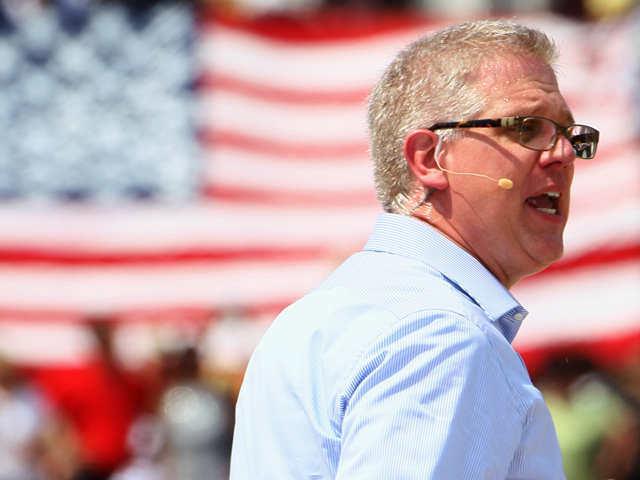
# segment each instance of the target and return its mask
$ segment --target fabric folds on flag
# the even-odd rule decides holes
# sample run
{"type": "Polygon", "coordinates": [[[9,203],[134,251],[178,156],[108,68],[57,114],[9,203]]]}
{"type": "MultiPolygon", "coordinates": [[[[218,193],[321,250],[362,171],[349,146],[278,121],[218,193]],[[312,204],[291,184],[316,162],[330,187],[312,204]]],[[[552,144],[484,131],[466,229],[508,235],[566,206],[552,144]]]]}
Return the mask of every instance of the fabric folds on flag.
{"type": "MultiPolygon", "coordinates": [[[[401,47],[424,32],[446,26],[446,22],[417,18],[384,17],[364,19],[349,28],[345,18],[328,15],[310,19],[262,18],[249,21],[226,20],[202,14],[196,44],[199,65],[197,104],[202,163],[202,193],[192,203],[129,205],[125,207],[6,204],[0,211],[0,351],[23,362],[73,362],[85,357],[91,346],[74,328],[88,315],[105,312],[120,320],[197,319],[232,317],[238,329],[221,322],[214,343],[230,363],[241,368],[260,334],[281,308],[307,293],[349,255],[363,247],[380,209],[373,190],[365,118],[366,99],[377,77],[401,47]],[[60,339],[55,347],[45,346],[52,337],[60,339]]],[[[514,294],[531,312],[516,341],[517,349],[532,354],[566,342],[600,342],[603,359],[615,349],[620,359],[640,337],[640,168],[638,154],[637,58],[633,58],[637,22],[581,24],[550,17],[520,18],[555,37],[562,49],[560,84],[578,122],[596,126],[601,132],[601,145],[595,161],[578,162],[564,257],[558,264],[514,287],[514,294]]]]}

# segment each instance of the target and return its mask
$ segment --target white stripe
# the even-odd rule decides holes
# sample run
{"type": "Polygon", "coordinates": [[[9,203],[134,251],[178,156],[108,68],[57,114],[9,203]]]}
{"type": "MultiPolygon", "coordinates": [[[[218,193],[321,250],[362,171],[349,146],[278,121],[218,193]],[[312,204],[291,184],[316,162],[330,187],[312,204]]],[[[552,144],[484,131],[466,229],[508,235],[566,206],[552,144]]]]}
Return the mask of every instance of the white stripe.
{"type": "Polygon", "coordinates": [[[280,88],[346,91],[372,86],[380,72],[384,69],[398,51],[419,34],[419,30],[410,29],[394,33],[353,40],[305,43],[285,42],[264,38],[228,28],[217,24],[203,32],[199,56],[205,70],[246,79],[254,83],[280,88]]]}
{"type": "Polygon", "coordinates": [[[200,124],[214,130],[228,131],[272,141],[288,143],[292,145],[303,145],[310,143],[325,145],[362,143],[366,148],[367,142],[365,98],[361,105],[333,105],[319,104],[311,105],[270,102],[233,93],[220,91],[213,93],[203,93],[200,108],[200,124]]]}
{"type": "Polygon", "coordinates": [[[258,188],[262,190],[286,191],[290,190],[303,191],[335,191],[347,193],[374,191],[373,182],[373,167],[367,153],[363,152],[360,158],[300,159],[291,161],[258,153],[243,152],[233,149],[217,148],[214,153],[208,155],[206,179],[213,184],[247,188],[258,188]]]}
{"type": "Polygon", "coordinates": [[[624,202],[635,201],[640,203],[640,184],[638,180],[640,176],[640,166],[637,153],[628,151],[617,155],[597,156],[593,161],[584,161],[576,160],[576,171],[571,192],[571,215],[589,215],[592,219],[598,218],[598,214],[607,211],[618,202],[624,202]]]}
{"type": "Polygon", "coordinates": [[[640,182],[640,167],[635,152],[629,151],[617,156],[607,156],[594,159],[592,163],[576,161],[576,173],[571,192],[571,211],[565,234],[565,257],[576,256],[602,247],[609,248],[640,241],[640,182]]]}
{"type": "Polygon", "coordinates": [[[77,365],[89,359],[94,352],[96,345],[95,339],[86,327],[73,323],[37,323],[16,321],[0,321],[0,355],[20,364],[49,365],[54,364],[59,365],[64,364],[77,365]]]}
{"type": "Polygon", "coordinates": [[[205,261],[194,265],[181,265],[150,267],[123,266],[102,268],[86,267],[1,267],[0,272],[0,304],[1,308],[78,310],[87,312],[98,311],[115,311],[142,308],[171,308],[190,307],[207,308],[227,306],[249,305],[262,302],[285,301],[301,297],[329,274],[344,258],[347,253],[316,260],[284,263],[278,262],[244,262],[208,265],[205,261]]]}
{"type": "Polygon", "coordinates": [[[599,209],[595,207],[591,214],[571,215],[564,235],[565,251],[564,260],[596,251],[601,248],[612,249],[640,243],[640,228],[638,219],[640,219],[640,203],[635,198],[625,202],[614,202],[608,203],[608,207],[599,209]]]}
{"type": "Polygon", "coordinates": [[[182,207],[159,206],[133,207],[112,209],[95,207],[79,208],[60,206],[36,209],[25,205],[5,205],[0,211],[0,248],[36,248],[66,251],[128,253],[139,251],[150,253],[195,248],[202,249],[268,247],[294,248],[322,245],[339,249],[361,248],[366,241],[381,209],[377,206],[352,208],[347,205],[341,208],[276,208],[258,205],[238,206],[200,203],[182,207]]]}
{"type": "MultiPolygon", "coordinates": [[[[43,322],[26,322],[21,319],[0,321],[0,354],[4,358],[22,365],[46,366],[57,365],[79,366],[97,354],[97,345],[94,337],[87,325],[79,323],[43,322]]],[[[240,371],[245,368],[247,360],[270,322],[262,319],[239,317],[230,315],[222,319],[215,319],[200,336],[199,349],[209,366],[219,371],[240,371]]],[[[164,317],[162,321],[149,323],[135,322],[117,324],[114,330],[114,348],[119,360],[129,367],[136,368],[156,359],[160,351],[185,341],[185,322],[179,318],[164,317]]]]}
{"type": "Polygon", "coordinates": [[[603,266],[550,276],[532,277],[529,281],[525,281],[513,288],[512,293],[530,313],[520,330],[514,344],[523,347],[533,347],[541,345],[574,340],[594,340],[627,333],[637,332],[640,321],[640,261],[636,260],[628,263],[603,266]]]}

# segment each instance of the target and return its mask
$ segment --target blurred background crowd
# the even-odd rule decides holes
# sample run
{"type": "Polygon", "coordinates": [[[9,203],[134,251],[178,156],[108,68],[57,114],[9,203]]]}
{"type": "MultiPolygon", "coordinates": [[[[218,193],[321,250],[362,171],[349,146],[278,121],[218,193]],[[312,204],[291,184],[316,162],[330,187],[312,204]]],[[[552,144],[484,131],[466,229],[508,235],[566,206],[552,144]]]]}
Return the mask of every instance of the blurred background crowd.
{"type": "Polygon", "coordinates": [[[640,479],[640,163],[637,152],[640,114],[640,5],[631,0],[0,0],[0,480],[221,480],[228,477],[234,403],[251,350],[277,313],[311,288],[352,252],[362,247],[379,210],[372,188],[364,125],[365,100],[374,81],[396,50],[421,32],[464,19],[504,16],[535,24],[559,40],[563,54],[560,85],[578,120],[602,130],[601,152],[592,165],[579,166],[564,261],[523,284],[515,294],[532,313],[515,345],[547,400],[557,426],[568,480],[640,479]]]}

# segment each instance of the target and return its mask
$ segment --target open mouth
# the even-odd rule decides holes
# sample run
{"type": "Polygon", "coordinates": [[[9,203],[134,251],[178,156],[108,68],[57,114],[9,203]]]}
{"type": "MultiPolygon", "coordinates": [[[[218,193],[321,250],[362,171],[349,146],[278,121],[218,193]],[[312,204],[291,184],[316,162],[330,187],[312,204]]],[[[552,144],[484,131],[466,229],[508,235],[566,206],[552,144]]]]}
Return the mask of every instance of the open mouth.
{"type": "Polygon", "coordinates": [[[560,193],[556,192],[547,192],[535,197],[531,197],[526,200],[526,204],[542,212],[553,215],[558,215],[558,200],[560,197],[560,193]]]}

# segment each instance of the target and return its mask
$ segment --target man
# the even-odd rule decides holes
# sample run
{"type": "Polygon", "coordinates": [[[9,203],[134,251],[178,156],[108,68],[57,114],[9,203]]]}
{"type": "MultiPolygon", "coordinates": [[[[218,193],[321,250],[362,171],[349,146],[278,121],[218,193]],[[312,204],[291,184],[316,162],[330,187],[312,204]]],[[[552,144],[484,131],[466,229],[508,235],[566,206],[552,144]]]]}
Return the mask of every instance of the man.
{"type": "Polygon", "coordinates": [[[553,43],[541,32],[503,21],[481,21],[458,25],[416,41],[398,55],[375,88],[368,108],[377,193],[384,209],[363,252],[353,255],[317,288],[283,312],[261,340],[248,367],[238,403],[231,479],[437,479],[563,479],[562,462],[553,424],[540,392],[533,387],[523,364],[510,345],[527,312],[507,290],[522,278],[541,270],[561,256],[575,158],[593,158],[599,133],[590,127],[576,125],[558,87],[553,69],[556,53],[553,43]]]}

